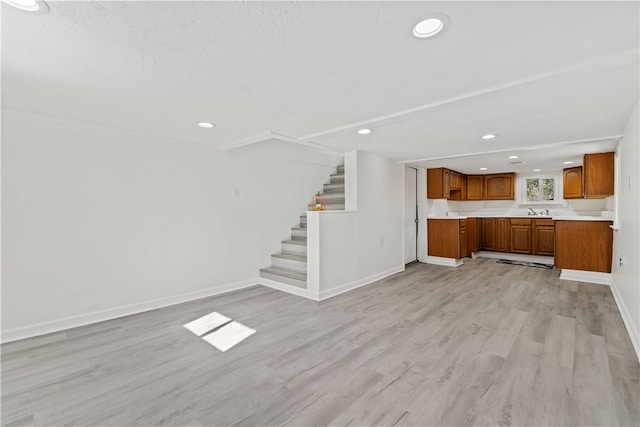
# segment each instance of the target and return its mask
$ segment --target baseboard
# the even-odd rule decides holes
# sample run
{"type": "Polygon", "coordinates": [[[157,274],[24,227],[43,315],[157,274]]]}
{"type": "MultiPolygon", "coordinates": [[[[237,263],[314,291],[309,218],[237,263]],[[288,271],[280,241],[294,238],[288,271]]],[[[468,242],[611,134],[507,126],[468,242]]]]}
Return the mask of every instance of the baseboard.
{"type": "Polygon", "coordinates": [[[319,301],[319,297],[316,293],[312,291],[287,284],[279,282],[269,279],[260,277],[257,281],[257,285],[258,284],[281,291],[316,301],[319,301]]]}
{"type": "Polygon", "coordinates": [[[403,265],[373,275],[326,290],[320,291],[319,300],[322,301],[327,299],[349,291],[372,283],[394,274],[401,272],[405,270],[405,266],[403,265]]]}
{"type": "Polygon", "coordinates": [[[611,285],[612,281],[612,277],[611,273],[607,273],[588,271],[566,269],[562,269],[559,279],[564,280],[568,280],[592,283],[606,285],[611,285]]]}
{"type": "Polygon", "coordinates": [[[257,279],[250,279],[182,294],[113,308],[63,318],[12,329],[3,330],[0,341],[4,344],[10,342],[65,330],[90,324],[140,313],[147,311],[230,292],[253,286],[259,284],[257,279]]]}
{"type": "Polygon", "coordinates": [[[443,257],[431,256],[427,256],[426,264],[430,264],[439,265],[443,266],[456,267],[463,265],[463,261],[460,259],[447,258],[443,257]]]}
{"type": "Polygon", "coordinates": [[[613,296],[622,318],[626,328],[634,349],[637,357],[640,362],[640,344],[638,340],[640,339],[640,334],[632,321],[632,318],[624,301],[618,291],[615,283],[611,283],[611,288],[613,296]]]}
{"type": "Polygon", "coordinates": [[[543,264],[554,265],[554,257],[550,256],[533,255],[523,254],[510,253],[498,252],[484,251],[480,251],[472,254],[472,258],[476,258],[479,257],[483,258],[500,259],[506,259],[515,261],[530,262],[541,263],[543,264]]]}

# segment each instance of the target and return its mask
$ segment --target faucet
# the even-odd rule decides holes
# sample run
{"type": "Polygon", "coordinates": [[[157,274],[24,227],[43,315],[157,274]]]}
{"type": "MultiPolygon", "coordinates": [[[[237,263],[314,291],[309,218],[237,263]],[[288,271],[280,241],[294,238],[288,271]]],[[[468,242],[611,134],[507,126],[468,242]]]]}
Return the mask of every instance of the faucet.
{"type": "Polygon", "coordinates": [[[538,213],[534,210],[531,208],[528,209],[532,212],[530,213],[528,214],[530,215],[538,215],[538,213]]]}

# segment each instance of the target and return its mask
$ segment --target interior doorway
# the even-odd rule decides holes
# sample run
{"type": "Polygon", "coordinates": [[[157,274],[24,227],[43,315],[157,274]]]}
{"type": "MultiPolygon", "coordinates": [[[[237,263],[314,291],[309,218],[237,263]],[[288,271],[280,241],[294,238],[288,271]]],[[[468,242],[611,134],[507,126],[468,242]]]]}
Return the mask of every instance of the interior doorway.
{"type": "Polygon", "coordinates": [[[405,264],[417,261],[417,245],[418,223],[417,190],[417,170],[411,167],[405,166],[404,199],[404,260],[405,264]]]}

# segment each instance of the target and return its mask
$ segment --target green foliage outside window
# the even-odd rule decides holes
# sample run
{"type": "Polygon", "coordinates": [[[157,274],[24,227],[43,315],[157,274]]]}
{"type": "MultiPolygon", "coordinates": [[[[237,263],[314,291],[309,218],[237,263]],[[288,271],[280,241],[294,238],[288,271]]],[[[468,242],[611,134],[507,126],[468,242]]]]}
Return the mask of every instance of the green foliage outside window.
{"type": "Polygon", "coordinates": [[[526,180],[527,201],[537,202],[538,201],[553,201],[555,193],[555,178],[530,178],[526,180]]]}

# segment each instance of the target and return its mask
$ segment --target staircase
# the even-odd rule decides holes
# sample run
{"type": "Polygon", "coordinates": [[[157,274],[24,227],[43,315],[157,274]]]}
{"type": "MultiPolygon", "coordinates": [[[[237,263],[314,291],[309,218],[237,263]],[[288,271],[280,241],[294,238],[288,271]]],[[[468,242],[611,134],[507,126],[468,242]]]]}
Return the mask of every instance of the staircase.
{"type": "MultiPolygon", "coordinates": [[[[301,288],[306,289],[307,269],[307,219],[305,214],[300,217],[300,222],[298,226],[291,229],[291,238],[281,242],[281,251],[271,255],[271,266],[260,270],[260,276],[272,280],[301,288]]],[[[344,177],[344,166],[338,166],[336,173],[330,176],[330,182],[324,185],[323,193],[327,203],[326,210],[345,210],[344,177]]],[[[307,209],[312,210],[312,206],[310,204],[307,209]]]]}

